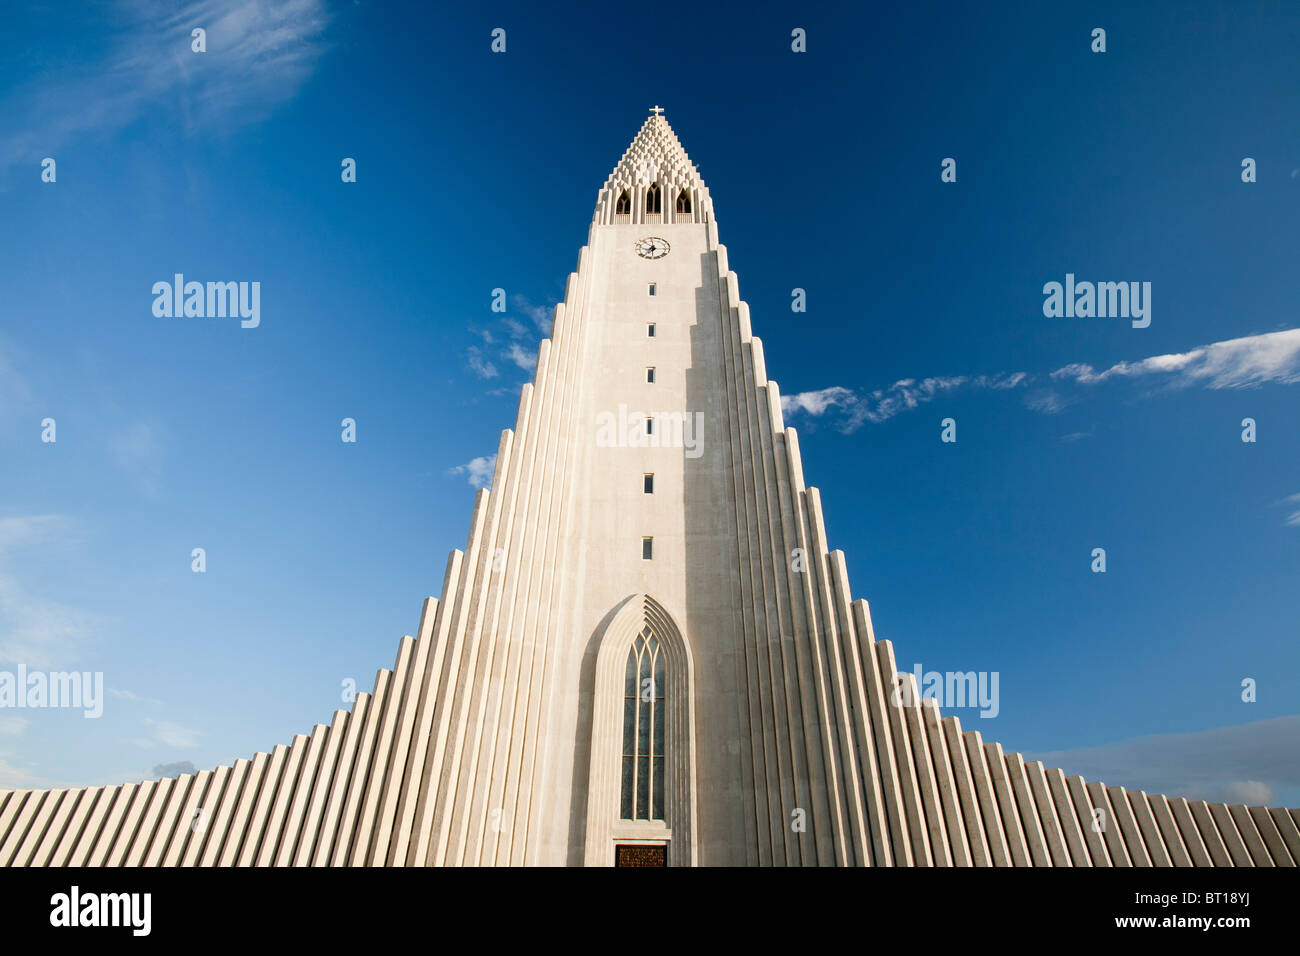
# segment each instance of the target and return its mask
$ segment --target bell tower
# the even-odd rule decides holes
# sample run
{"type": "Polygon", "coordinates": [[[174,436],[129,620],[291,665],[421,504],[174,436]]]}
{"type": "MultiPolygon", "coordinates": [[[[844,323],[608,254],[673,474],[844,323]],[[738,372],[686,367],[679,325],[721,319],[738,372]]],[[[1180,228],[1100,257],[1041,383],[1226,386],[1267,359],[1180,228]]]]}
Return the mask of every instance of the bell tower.
{"type": "Polygon", "coordinates": [[[818,491],[805,485],[797,434],[783,422],[781,399],[719,235],[710,193],[657,105],[599,191],[587,239],[539,353],[534,381],[521,390],[516,425],[501,434],[491,488],[476,494],[465,549],[450,553],[439,597],[425,600],[416,636],[401,639],[395,664],[330,723],[234,765],[141,784],[64,790],[0,792],[0,865],[792,865],[1051,866],[1294,865],[1300,858],[1296,811],[1190,801],[1084,781],[1002,749],[919,697],[912,675],[898,672],[891,643],[875,639],[867,601],[852,598],[844,553],[831,549],[818,491]]]}
{"type": "Polygon", "coordinates": [[[707,189],[660,109],[656,105],[600,191],[594,218],[595,223],[656,225],[669,224],[704,223],[711,220],[712,210],[707,189]]]}

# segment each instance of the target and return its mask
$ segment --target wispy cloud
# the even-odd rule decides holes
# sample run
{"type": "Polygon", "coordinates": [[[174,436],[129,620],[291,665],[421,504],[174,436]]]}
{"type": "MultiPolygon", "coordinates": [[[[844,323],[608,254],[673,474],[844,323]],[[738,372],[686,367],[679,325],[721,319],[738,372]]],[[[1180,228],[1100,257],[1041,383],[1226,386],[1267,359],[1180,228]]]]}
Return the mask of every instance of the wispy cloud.
{"type": "Polygon", "coordinates": [[[38,596],[11,570],[12,558],[23,549],[65,546],[71,542],[75,525],[61,515],[7,516],[0,520],[0,662],[25,665],[34,668],[48,667],[55,663],[65,665],[76,658],[82,646],[94,634],[99,622],[96,616],[64,604],[38,596]]]}
{"type": "Polygon", "coordinates": [[[95,631],[98,621],[97,616],[58,602],[41,598],[29,591],[11,575],[0,573],[0,662],[25,664],[28,668],[46,668],[56,663],[66,665],[77,658],[82,646],[95,631]]]}
{"type": "Polygon", "coordinates": [[[17,163],[33,163],[88,135],[100,136],[116,132],[148,113],[166,111],[187,134],[202,130],[219,132],[262,119],[276,106],[294,97],[312,74],[324,48],[321,38],[328,18],[323,0],[199,0],[178,7],[163,0],[119,0],[111,14],[114,31],[104,42],[102,56],[61,63],[56,72],[45,72],[0,101],[0,115],[6,115],[8,135],[0,139],[0,171],[17,163]],[[206,53],[192,52],[191,32],[196,26],[206,30],[206,53]]]}
{"type": "MultiPolygon", "coordinates": [[[[112,771],[101,776],[65,778],[53,778],[40,775],[29,762],[11,753],[0,752],[0,789],[22,790],[26,789],[43,790],[62,788],[74,788],[98,786],[115,786],[125,783],[133,783],[156,778],[153,774],[141,771],[112,771]]],[[[73,772],[79,773],[81,768],[73,772]]]]}
{"type": "Polygon", "coordinates": [[[464,464],[448,469],[447,475],[466,475],[469,484],[475,488],[484,488],[490,484],[496,463],[496,454],[490,456],[475,458],[464,464]]]}
{"type": "Polygon", "coordinates": [[[1199,387],[1217,389],[1256,387],[1265,384],[1294,384],[1300,381],[1300,329],[1291,329],[1211,343],[1182,353],[1159,355],[1133,362],[1120,362],[1100,371],[1087,364],[1073,363],[1043,376],[1022,372],[901,380],[888,387],[867,393],[840,386],[783,396],[782,409],[786,414],[820,417],[832,412],[835,426],[844,433],[852,433],[867,423],[879,423],[933,400],[937,395],[958,389],[1027,390],[1024,401],[1031,410],[1052,415],[1082,399],[1077,386],[1092,386],[1121,379],[1154,381],[1172,388],[1199,387]]]}
{"type": "MultiPolygon", "coordinates": [[[[471,346],[467,351],[467,363],[472,371],[481,378],[493,378],[497,376],[498,371],[494,364],[484,357],[482,349],[477,346],[471,346]]],[[[489,335],[488,341],[492,340],[489,335]]]]}
{"type": "Polygon", "coordinates": [[[1178,386],[1198,385],[1213,389],[1254,387],[1265,383],[1292,384],[1300,381],[1300,328],[1228,340],[1196,348],[1187,352],[1155,356],[1131,363],[1120,362],[1100,372],[1085,364],[1073,364],[1051,373],[1052,380],[1070,380],[1085,384],[1095,384],[1119,377],[1167,376],[1172,384],[1178,386]]]}
{"type": "Polygon", "coordinates": [[[113,688],[108,688],[107,693],[112,697],[133,702],[161,705],[165,702],[160,700],[135,694],[134,692],[128,690],[113,688]]]}
{"type": "Polygon", "coordinates": [[[160,744],[173,749],[184,750],[192,749],[197,746],[200,730],[185,727],[172,721],[145,718],[143,722],[150,736],[144,737],[128,738],[128,742],[145,749],[152,749],[160,744]]]}
{"type": "Polygon", "coordinates": [[[6,759],[9,755],[0,753],[0,789],[27,789],[42,788],[50,785],[51,783],[33,773],[30,769],[22,766],[15,766],[6,759]]]}
{"type": "Polygon", "coordinates": [[[782,405],[784,413],[804,412],[814,416],[820,416],[829,409],[838,406],[851,406],[859,401],[858,396],[851,389],[840,386],[833,386],[823,389],[795,394],[782,397],[782,405]]]}
{"type": "MultiPolygon", "coordinates": [[[[525,296],[516,294],[513,298],[515,308],[529,318],[544,337],[552,335],[554,304],[548,305],[538,305],[534,303],[525,296]]],[[[519,334],[523,334],[522,328],[519,334]]]]}
{"type": "Polygon", "coordinates": [[[813,416],[820,416],[833,409],[842,413],[837,427],[844,433],[854,432],[865,423],[879,423],[931,401],[939,394],[963,387],[988,388],[1003,390],[1016,388],[1026,380],[1025,372],[1006,375],[968,377],[964,376],[901,380],[885,388],[862,394],[841,386],[781,397],[783,412],[788,415],[801,412],[813,416]]]}
{"type": "MultiPolygon", "coordinates": [[[[483,379],[496,378],[500,371],[497,362],[512,365],[528,373],[535,372],[538,356],[538,340],[551,334],[553,306],[537,306],[523,295],[515,294],[510,300],[516,313],[528,320],[529,325],[514,316],[506,315],[500,318],[500,327],[495,331],[471,325],[469,330],[481,339],[483,343],[469,346],[466,351],[466,363],[473,373],[483,379]]],[[[491,389],[487,394],[494,396],[518,391],[518,386],[491,389]]]]}
{"type": "Polygon", "coordinates": [[[15,516],[0,518],[0,558],[23,547],[49,539],[55,535],[66,535],[72,525],[65,516],[54,514],[15,516]]]}
{"type": "Polygon", "coordinates": [[[1294,758],[1300,751],[1300,714],[1197,732],[1148,736],[1101,746],[1025,755],[1050,767],[1061,767],[1066,773],[1128,788],[1213,801],[1244,802],[1256,805],[1272,803],[1279,789],[1300,786],[1300,762],[1294,758]]]}
{"type": "Polygon", "coordinates": [[[521,369],[531,372],[535,370],[538,356],[536,349],[526,350],[516,342],[511,342],[506,351],[505,356],[521,369]]]}
{"type": "Polygon", "coordinates": [[[1289,526],[1300,527],[1300,494],[1294,494],[1283,499],[1279,503],[1287,506],[1290,512],[1284,520],[1283,524],[1289,526]]]}

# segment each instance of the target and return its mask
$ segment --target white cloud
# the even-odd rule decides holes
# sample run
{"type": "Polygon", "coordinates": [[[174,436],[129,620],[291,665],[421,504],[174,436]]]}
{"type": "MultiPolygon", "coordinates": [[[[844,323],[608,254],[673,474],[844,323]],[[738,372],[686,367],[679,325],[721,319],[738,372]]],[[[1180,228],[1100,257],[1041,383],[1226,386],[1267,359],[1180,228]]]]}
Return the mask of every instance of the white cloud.
{"type": "Polygon", "coordinates": [[[161,705],[165,702],[154,698],[145,697],[128,690],[113,688],[108,688],[107,692],[110,696],[127,701],[161,705]]]}
{"type": "Polygon", "coordinates": [[[522,348],[518,343],[512,342],[505,353],[506,357],[520,368],[526,371],[535,371],[538,355],[536,350],[529,351],[522,348]]]}
{"type": "Polygon", "coordinates": [[[0,737],[12,737],[21,736],[24,732],[29,722],[27,718],[15,715],[10,715],[0,714],[0,737]]]}
{"type": "Polygon", "coordinates": [[[1278,504],[1283,504],[1296,509],[1290,512],[1282,523],[1286,526],[1291,526],[1300,527],[1300,494],[1295,494],[1285,498],[1278,504]]]}
{"type": "Polygon", "coordinates": [[[92,636],[98,621],[94,615],[54,601],[41,598],[31,593],[12,575],[0,574],[0,662],[25,664],[28,668],[48,668],[56,664],[66,666],[77,658],[81,645],[92,636]]]}
{"type": "Polygon", "coordinates": [[[1251,387],[1266,383],[1293,384],[1300,381],[1300,328],[1217,342],[1182,353],[1154,356],[1134,363],[1120,362],[1101,372],[1086,364],[1072,364],[1053,372],[1050,376],[1055,380],[1067,379],[1086,384],[1103,382],[1114,377],[1131,377],[1151,375],[1169,375],[1174,385],[1200,385],[1213,389],[1251,387]]]}
{"type": "Polygon", "coordinates": [[[787,415],[802,414],[817,417],[835,409],[838,429],[849,434],[867,422],[879,423],[933,400],[939,394],[960,388],[1006,391],[1030,385],[1024,401],[1027,407],[1043,414],[1055,414],[1081,398],[1064,390],[1077,385],[1092,385],[1119,379],[1153,378],[1174,387],[1197,386],[1214,389],[1255,387],[1266,383],[1289,384],[1300,382],[1300,328],[1216,342],[1181,353],[1159,355],[1133,362],[1120,362],[1100,372],[1084,363],[1070,364],[1051,373],[1044,379],[1027,372],[1001,373],[994,375],[933,377],[921,380],[903,379],[888,387],[868,393],[837,386],[782,397],[783,410],[787,415]]]}
{"type": "Polygon", "coordinates": [[[873,391],[848,424],[849,430],[854,430],[864,421],[879,422],[889,419],[903,411],[913,409],[931,400],[938,394],[967,384],[968,380],[961,376],[928,378],[919,382],[913,379],[906,379],[895,383],[887,389],[873,391]]]}
{"type": "MultiPolygon", "coordinates": [[[[4,567],[0,567],[0,663],[25,665],[30,668],[47,668],[53,665],[65,666],[76,659],[83,644],[92,637],[99,623],[97,616],[35,594],[24,582],[4,567]]],[[[75,525],[63,515],[10,516],[0,519],[0,562],[5,562],[21,550],[33,547],[66,546],[70,541],[75,525]]]]}
{"type": "MultiPolygon", "coordinates": [[[[144,723],[152,736],[147,739],[147,746],[151,747],[158,743],[177,749],[191,749],[197,746],[200,730],[184,727],[172,721],[160,720],[145,718],[144,723]]],[[[146,741],[137,737],[133,742],[143,746],[146,741]]]]}
{"type": "MultiPolygon", "coordinates": [[[[515,309],[528,318],[537,329],[531,328],[519,319],[509,316],[502,316],[497,334],[470,324],[469,330],[480,338],[483,344],[470,346],[467,351],[468,365],[477,376],[486,379],[495,378],[499,373],[498,363],[512,365],[528,373],[535,373],[538,357],[538,330],[542,337],[548,336],[552,329],[551,312],[554,307],[534,306],[525,296],[515,295],[510,297],[515,309]],[[488,357],[486,346],[498,345],[492,358],[488,357]]],[[[518,386],[489,390],[486,395],[494,396],[518,391],[518,386]]]]}
{"type": "Polygon", "coordinates": [[[492,378],[497,376],[498,372],[494,364],[484,358],[482,350],[477,346],[471,346],[467,351],[467,362],[472,371],[481,378],[492,378]]]}
{"type": "Polygon", "coordinates": [[[552,332],[553,322],[554,305],[543,306],[534,304],[526,297],[522,295],[514,295],[513,300],[516,308],[528,317],[541,333],[543,337],[550,336],[552,332]]]}
{"type": "Polygon", "coordinates": [[[1025,396],[1025,405],[1032,410],[1044,414],[1055,414],[1074,403],[1057,391],[1049,390],[1037,390],[1025,396]]]}
{"type": "Polygon", "coordinates": [[[1008,390],[1013,389],[1030,380],[1028,373],[1022,372],[1003,374],[989,377],[980,375],[973,382],[980,387],[987,387],[997,390],[1008,390]]]}
{"type": "Polygon", "coordinates": [[[1020,378],[1012,376],[997,376],[993,380],[982,376],[975,380],[960,377],[901,380],[888,387],[866,394],[859,394],[850,389],[839,386],[782,397],[782,409],[785,414],[802,413],[819,416],[832,408],[842,411],[843,419],[837,427],[845,433],[856,431],[865,422],[879,423],[932,400],[939,393],[957,388],[968,383],[1001,389],[1013,387],[1020,382],[1020,378]]]}
{"type": "Polygon", "coordinates": [[[0,789],[40,789],[75,788],[101,786],[113,786],[156,779],[155,775],[147,771],[112,771],[98,777],[67,779],[58,779],[43,777],[34,772],[29,765],[16,765],[8,761],[12,754],[0,753],[0,789]]]}
{"type": "Polygon", "coordinates": [[[1265,805],[1277,799],[1276,795],[1271,787],[1260,781],[1242,780],[1228,782],[1222,788],[1224,802],[1258,806],[1265,805]]]}
{"type": "MultiPolygon", "coordinates": [[[[169,110],[182,133],[221,131],[263,118],[277,105],[293,98],[312,74],[324,48],[320,38],[328,20],[324,0],[198,0],[178,8],[165,0],[119,0],[111,15],[116,32],[104,43],[102,57],[85,56],[38,75],[0,101],[0,115],[6,116],[9,134],[0,140],[0,170],[17,163],[34,163],[87,135],[114,133],[148,113],[169,110]],[[207,30],[207,53],[191,52],[191,30],[198,25],[207,30]]],[[[83,53],[97,48],[83,44],[83,53]]]]}
{"type": "Polygon", "coordinates": [[[51,535],[67,531],[72,524],[63,516],[54,514],[14,516],[0,518],[0,556],[4,556],[22,547],[47,538],[51,535]]]}
{"type": "Polygon", "coordinates": [[[13,765],[4,756],[0,754],[0,789],[34,789],[47,787],[51,783],[33,773],[30,769],[13,765]]]}
{"type": "Polygon", "coordinates": [[[496,463],[496,454],[490,456],[475,458],[465,464],[457,466],[448,470],[449,475],[465,474],[470,485],[476,488],[484,488],[490,484],[496,463]]]}
{"type": "Polygon", "coordinates": [[[838,385],[820,390],[782,396],[782,407],[783,413],[803,412],[815,416],[819,416],[832,406],[855,403],[857,399],[856,394],[850,389],[838,385]]]}
{"type": "Polygon", "coordinates": [[[1137,790],[1212,801],[1247,802],[1257,806],[1275,801],[1277,789],[1300,786],[1300,714],[1190,733],[1152,735],[1100,746],[1026,755],[1028,759],[1041,760],[1047,767],[1060,767],[1065,773],[1137,790]]]}

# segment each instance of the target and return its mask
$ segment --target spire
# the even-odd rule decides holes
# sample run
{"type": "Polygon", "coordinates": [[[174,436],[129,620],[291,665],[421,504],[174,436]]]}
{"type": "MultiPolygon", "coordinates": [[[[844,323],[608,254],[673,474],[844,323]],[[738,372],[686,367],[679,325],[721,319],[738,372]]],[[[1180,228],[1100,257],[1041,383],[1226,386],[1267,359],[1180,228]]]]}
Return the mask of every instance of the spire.
{"type": "Polygon", "coordinates": [[[594,218],[597,223],[644,222],[708,222],[712,220],[711,200],[698,172],[663,114],[663,108],[657,105],[650,108],[649,115],[599,192],[594,218]],[[654,212],[648,212],[644,196],[652,185],[656,185],[663,200],[662,216],[656,219],[654,212]],[[678,200],[685,193],[685,209],[679,208],[678,200]]]}

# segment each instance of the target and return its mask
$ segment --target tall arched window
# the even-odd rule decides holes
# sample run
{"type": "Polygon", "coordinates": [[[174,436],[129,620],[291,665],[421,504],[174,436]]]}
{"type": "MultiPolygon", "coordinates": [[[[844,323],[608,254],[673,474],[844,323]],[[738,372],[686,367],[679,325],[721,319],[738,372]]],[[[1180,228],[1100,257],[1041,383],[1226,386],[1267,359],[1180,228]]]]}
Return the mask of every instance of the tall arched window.
{"type": "Polygon", "coordinates": [[[661,192],[657,183],[653,183],[647,188],[646,199],[646,212],[650,214],[656,214],[662,212],[661,192]]]}
{"type": "Polygon", "coordinates": [[[686,190],[682,189],[677,198],[676,203],[676,212],[687,214],[691,213],[691,202],[690,197],[686,190]]]}
{"type": "Polygon", "coordinates": [[[647,625],[634,640],[626,661],[625,676],[620,818],[627,820],[664,820],[666,689],[664,650],[647,625]]]}
{"type": "Polygon", "coordinates": [[[617,863],[617,847],[627,840],[635,845],[664,844],[669,865],[689,866],[697,863],[696,827],[694,682],[691,648],[669,611],[653,597],[643,592],[626,597],[601,626],[595,671],[589,691],[591,716],[584,859],[588,866],[608,866],[617,863]]]}
{"type": "Polygon", "coordinates": [[[631,203],[629,195],[627,191],[623,190],[618,198],[616,202],[616,207],[615,211],[616,215],[630,215],[631,207],[631,203]]]}

